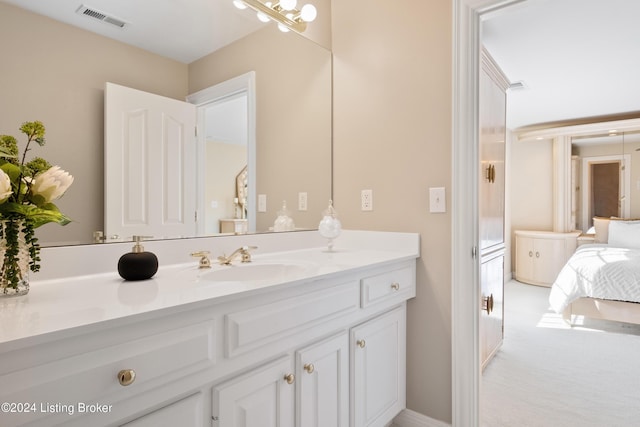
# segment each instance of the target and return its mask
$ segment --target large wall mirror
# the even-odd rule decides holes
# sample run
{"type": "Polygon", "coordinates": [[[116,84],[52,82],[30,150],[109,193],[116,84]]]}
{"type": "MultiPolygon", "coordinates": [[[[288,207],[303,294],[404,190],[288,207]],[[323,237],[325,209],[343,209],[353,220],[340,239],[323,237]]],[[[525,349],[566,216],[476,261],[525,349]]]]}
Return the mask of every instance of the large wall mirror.
{"type": "Polygon", "coordinates": [[[611,128],[608,132],[596,134],[571,137],[572,153],[572,174],[576,183],[572,197],[574,201],[576,230],[589,231],[593,225],[593,217],[640,218],[640,149],[640,131],[630,131],[622,132],[611,128]]]}
{"type": "MultiPolygon", "coordinates": [[[[104,230],[104,88],[108,82],[179,100],[186,100],[190,95],[249,72],[255,72],[255,188],[251,194],[266,196],[266,207],[254,217],[255,232],[268,232],[285,200],[298,229],[316,228],[322,211],[331,197],[331,73],[330,28],[317,37],[317,31],[310,31],[311,39],[292,32],[282,34],[273,24],[263,25],[249,34],[189,63],[178,61],[48,18],[14,5],[26,5],[37,2],[0,1],[0,39],[7,41],[0,46],[3,68],[0,84],[0,134],[11,134],[21,140],[18,128],[24,121],[41,120],[47,128],[47,145],[34,149],[30,155],[43,157],[74,175],[76,181],[57,205],[74,222],[64,227],[49,223],[36,231],[43,246],[93,243],[94,231],[104,230]],[[299,193],[306,193],[306,209],[299,209],[299,193]]],[[[228,180],[207,171],[210,182],[219,181],[224,189],[216,193],[230,196],[212,196],[201,203],[208,210],[234,205],[231,197],[236,191],[236,176],[242,171],[241,162],[235,158],[234,177],[228,180]]],[[[316,2],[320,25],[330,25],[330,11],[322,8],[328,1],[316,2]]],[[[224,13],[245,14],[249,12],[225,7],[231,0],[209,0],[214,3],[225,2],[224,13]]],[[[222,231],[217,224],[200,227],[206,235],[222,231]]],[[[171,16],[157,23],[163,25],[180,17],[171,16]]],[[[218,158],[211,164],[226,164],[218,158]]],[[[186,8],[182,18],[190,19],[186,8]]],[[[232,211],[219,216],[235,216],[232,211]]],[[[254,14],[249,13],[248,19],[256,20],[254,14]]],[[[238,151],[231,145],[227,151],[238,151]]]]}
{"type": "Polygon", "coordinates": [[[580,230],[585,233],[593,231],[593,217],[640,218],[640,118],[626,118],[619,120],[611,119],[607,121],[584,123],[526,131],[517,134],[517,141],[551,141],[553,146],[553,191],[554,229],[558,231],[580,230]]]}

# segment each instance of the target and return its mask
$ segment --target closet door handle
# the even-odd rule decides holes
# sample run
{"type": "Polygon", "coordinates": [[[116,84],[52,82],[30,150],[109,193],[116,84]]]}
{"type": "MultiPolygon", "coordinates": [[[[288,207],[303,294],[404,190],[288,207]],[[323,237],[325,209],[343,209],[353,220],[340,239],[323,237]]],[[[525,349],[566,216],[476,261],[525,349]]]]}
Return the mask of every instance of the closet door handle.
{"type": "Polygon", "coordinates": [[[489,316],[493,310],[494,301],[493,297],[493,293],[491,295],[484,298],[483,301],[483,310],[485,310],[489,316]]]}
{"type": "Polygon", "coordinates": [[[529,251],[528,255],[529,253],[529,257],[533,257],[533,252],[531,251],[529,251]]]}

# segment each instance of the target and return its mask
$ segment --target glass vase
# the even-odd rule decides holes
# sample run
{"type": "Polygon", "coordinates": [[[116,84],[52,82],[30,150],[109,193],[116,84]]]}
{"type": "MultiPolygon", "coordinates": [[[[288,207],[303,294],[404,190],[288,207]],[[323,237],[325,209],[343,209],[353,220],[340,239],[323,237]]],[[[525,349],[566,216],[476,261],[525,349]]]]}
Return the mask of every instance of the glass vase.
{"type": "Polygon", "coordinates": [[[0,220],[0,298],[26,295],[29,291],[29,275],[31,258],[29,248],[26,242],[26,237],[24,221],[20,220],[0,220]]]}

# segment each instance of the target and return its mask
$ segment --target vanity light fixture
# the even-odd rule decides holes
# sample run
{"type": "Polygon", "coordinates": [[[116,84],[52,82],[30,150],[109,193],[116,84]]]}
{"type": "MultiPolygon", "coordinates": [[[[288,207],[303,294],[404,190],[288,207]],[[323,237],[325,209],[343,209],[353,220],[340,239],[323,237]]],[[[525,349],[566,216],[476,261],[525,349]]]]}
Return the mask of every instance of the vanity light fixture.
{"type": "Polygon", "coordinates": [[[278,27],[282,32],[287,32],[291,29],[302,34],[306,29],[307,23],[314,21],[317,16],[317,9],[311,4],[304,4],[299,11],[296,7],[297,0],[282,0],[273,2],[269,1],[264,2],[260,0],[233,0],[233,4],[239,9],[245,9],[249,7],[256,11],[258,19],[263,22],[267,22],[272,20],[278,23],[278,27]]]}

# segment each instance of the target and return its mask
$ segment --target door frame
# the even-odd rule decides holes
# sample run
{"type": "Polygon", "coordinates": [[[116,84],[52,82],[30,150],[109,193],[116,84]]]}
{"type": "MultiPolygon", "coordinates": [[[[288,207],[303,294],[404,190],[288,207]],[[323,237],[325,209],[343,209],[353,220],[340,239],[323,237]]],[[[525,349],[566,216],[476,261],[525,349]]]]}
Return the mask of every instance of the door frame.
{"type": "MultiPolygon", "coordinates": [[[[246,93],[247,99],[247,167],[248,171],[247,178],[247,198],[249,202],[247,208],[247,230],[254,233],[256,229],[257,202],[256,195],[256,156],[256,92],[255,71],[251,71],[230,79],[187,96],[186,101],[197,106],[197,181],[196,190],[200,195],[204,195],[206,174],[205,172],[206,146],[204,127],[204,107],[240,93],[246,93]]],[[[204,218],[204,197],[197,197],[197,208],[198,218],[204,218]]],[[[201,236],[205,226],[204,221],[197,220],[197,233],[201,236]]]]}
{"type": "Polygon", "coordinates": [[[480,296],[479,287],[479,263],[478,248],[479,238],[478,185],[479,167],[478,142],[479,80],[481,45],[481,21],[496,13],[501,13],[506,7],[531,0],[453,0],[453,61],[452,142],[452,322],[452,427],[473,427],[479,425],[480,366],[479,337],[480,296]]]}

